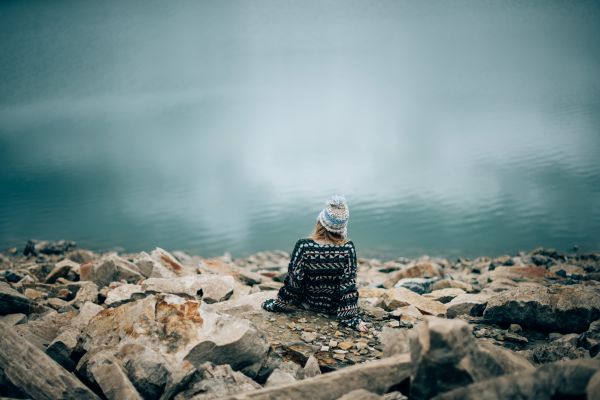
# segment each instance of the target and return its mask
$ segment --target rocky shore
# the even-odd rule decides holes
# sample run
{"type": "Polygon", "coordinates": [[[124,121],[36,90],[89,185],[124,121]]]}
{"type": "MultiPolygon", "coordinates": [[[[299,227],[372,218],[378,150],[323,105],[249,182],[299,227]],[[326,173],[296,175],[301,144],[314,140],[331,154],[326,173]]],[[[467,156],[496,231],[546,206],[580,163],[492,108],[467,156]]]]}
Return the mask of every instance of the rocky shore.
{"type": "Polygon", "coordinates": [[[259,307],[264,299],[275,296],[285,277],[290,254],[281,251],[263,252],[242,258],[222,257],[208,258],[157,248],[147,253],[97,253],[79,248],[72,242],[29,241],[22,249],[12,248],[0,255],[0,397],[46,399],[343,399],[599,399],[600,391],[600,254],[563,254],[545,248],[500,257],[450,260],[435,258],[381,260],[359,258],[358,284],[362,317],[370,327],[368,334],[349,330],[326,316],[301,309],[291,314],[270,314],[259,307]]]}

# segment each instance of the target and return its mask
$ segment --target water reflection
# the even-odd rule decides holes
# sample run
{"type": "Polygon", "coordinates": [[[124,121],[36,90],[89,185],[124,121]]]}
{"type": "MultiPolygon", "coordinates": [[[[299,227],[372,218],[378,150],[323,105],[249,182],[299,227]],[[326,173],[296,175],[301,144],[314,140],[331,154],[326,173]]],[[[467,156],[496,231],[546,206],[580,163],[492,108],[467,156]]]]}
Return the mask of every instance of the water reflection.
{"type": "Polygon", "coordinates": [[[593,2],[563,5],[393,2],[363,3],[265,2],[181,3],[176,7],[161,3],[93,4],[3,3],[0,8],[0,160],[0,246],[14,245],[30,237],[76,239],[85,246],[102,249],[121,246],[134,251],[159,246],[209,255],[230,251],[237,255],[269,248],[288,248],[294,239],[309,232],[324,199],[334,192],[346,194],[351,206],[350,230],[364,255],[495,254],[543,245],[566,249],[575,243],[589,250],[600,249],[600,165],[598,161],[600,109],[600,44],[590,39],[599,35],[599,6],[593,2]]]}

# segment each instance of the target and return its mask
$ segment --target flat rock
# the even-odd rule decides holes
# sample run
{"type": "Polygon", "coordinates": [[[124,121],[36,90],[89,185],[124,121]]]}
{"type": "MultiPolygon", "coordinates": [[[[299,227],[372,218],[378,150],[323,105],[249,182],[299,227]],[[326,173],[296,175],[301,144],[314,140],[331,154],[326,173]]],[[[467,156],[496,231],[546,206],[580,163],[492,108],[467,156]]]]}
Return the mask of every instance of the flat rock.
{"type": "Polygon", "coordinates": [[[392,311],[399,307],[407,306],[411,305],[415,307],[422,313],[437,316],[446,316],[446,306],[439,302],[424,297],[405,288],[393,288],[387,290],[384,296],[384,306],[387,310],[392,311]]]}
{"type": "Polygon", "coordinates": [[[600,293],[598,289],[582,285],[572,285],[568,286],[554,285],[549,287],[519,287],[496,295],[490,298],[483,315],[485,319],[497,324],[506,325],[517,323],[524,327],[542,330],[542,331],[568,333],[573,332],[581,333],[587,330],[591,322],[600,318],[600,293]]]}
{"type": "Polygon", "coordinates": [[[383,397],[364,389],[359,389],[349,392],[336,400],[382,400],[383,397]]]}
{"type": "Polygon", "coordinates": [[[151,293],[169,293],[184,296],[191,298],[200,298],[205,302],[210,304],[227,300],[233,295],[235,287],[235,279],[231,276],[226,276],[206,274],[194,275],[172,278],[150,278],[145,280],[142,284],[142,290],[151,293]]]}
{"type": "Polygon", "coordinates": [[[453,299],[453,300],[446,304],[448,318],[453,318],[459,315],[482,316],[485,309],[487,302],[492,295],[480,293],[463,293],[453,299]]]}
{"type": "Polygon", "coordinates": [[[428,261],[419,261],[414,264],[405,266],[400,270],[391,274],[389,278],[383,284],[384,288],[392,288],[400,280],[406,278],[424,278],[443,277],[443,268],[438,264],[428,261]]]}
{"type": "Polygon", "coordinates": [[[459,280],[453,279],[442,279],[435,282],[432,287],[433,291],[442,289],[451,288],[456,288],[461,289],[467,292],[471,292],[473,290],[472,285],[459,280]]]}
{"type": "Polygon", "coordinates": [[[114,288],[110,289],[105,299],[104,304],[110,307],[114,307],[130,301],[145,297],[145,291],[143,290],[141,285],[133,284],[122,284],[114,288]]]}
{"type": "Polygon", "coordinates": [[[222,399],[231,395],[253,391],[261,388],[261,386],[243,374],[234,370],[228,365],[220,365],[216,366],[211,363],[205,363],[197,367],[197,370],[187,388],[175,396],[174,400],[185,400],[189,399],[196,400],[211,400],[222,399]]]}
{"type": "Polygon", "coordinates": [[[96,383],[104,395],[109,400],[141,400],[142,398],[128,378],[121,366],[119,361],[109,352],[97,352],[88,362],[88,372],[94,383],[96,383]]]}

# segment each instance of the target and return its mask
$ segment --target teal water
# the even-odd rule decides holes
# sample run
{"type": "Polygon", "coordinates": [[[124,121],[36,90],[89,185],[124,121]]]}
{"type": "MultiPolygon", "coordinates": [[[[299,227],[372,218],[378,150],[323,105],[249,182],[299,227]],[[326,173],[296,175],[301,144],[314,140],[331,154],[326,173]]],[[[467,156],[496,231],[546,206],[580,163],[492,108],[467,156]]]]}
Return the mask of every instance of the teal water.
{"type": "Polygon", "coordinates": [[[546,245],[564,251],[577,244],[584,251],[600,251],[600,2],[510,1],[272,1],[157,2],[5,1],[0,3],[0,248],[23,244],[27,238],[74,239],[83,247],[104,250],[119,247],[133,251],[164,247],[209,256],[229,251],[235,256],[272,248],[291,250],[295,239],[308,234],[325,199],[334,192],[346,195],[350,206],[350,234],[362,256],[493,255],[546,245]]]}

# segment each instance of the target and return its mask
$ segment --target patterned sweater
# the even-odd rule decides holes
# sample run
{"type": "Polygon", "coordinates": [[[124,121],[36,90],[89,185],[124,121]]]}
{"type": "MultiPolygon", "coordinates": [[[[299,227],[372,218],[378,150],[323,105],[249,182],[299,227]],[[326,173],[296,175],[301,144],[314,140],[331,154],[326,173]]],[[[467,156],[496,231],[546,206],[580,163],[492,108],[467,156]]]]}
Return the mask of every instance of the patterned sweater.
{"type": "Polygon", "coordinates": [[[284,282],[284,286],[279,290],[277,298],[266,300],[263,304],[263,308],[269,311],[280,312],[294,311],[294,306],[298,307],[305,305],[313,311],[336,315],[340,322],[355,329],[362,322],[358,316],[356,280],[357,267],[355,247],[352,240],[343,245],[320,244],[310,239],[299,239],[295,245],[288,268],[288,274],[284,282]]]}

